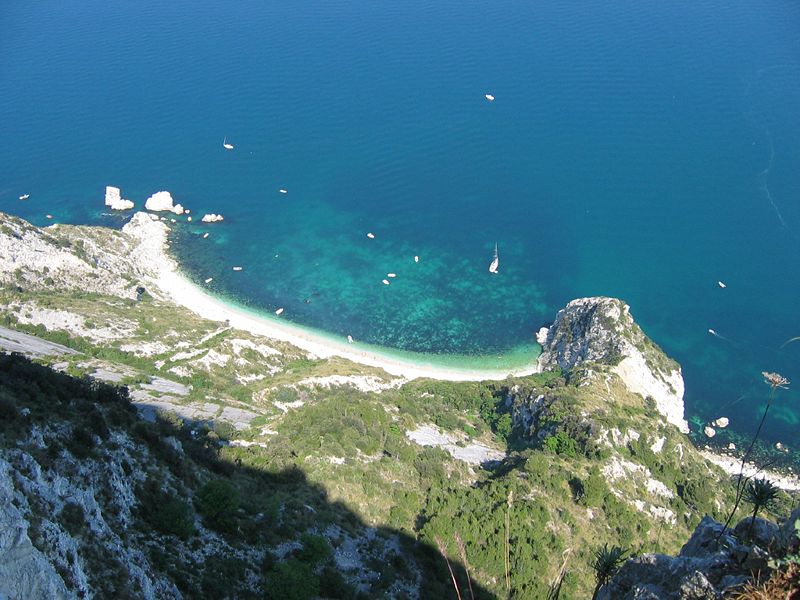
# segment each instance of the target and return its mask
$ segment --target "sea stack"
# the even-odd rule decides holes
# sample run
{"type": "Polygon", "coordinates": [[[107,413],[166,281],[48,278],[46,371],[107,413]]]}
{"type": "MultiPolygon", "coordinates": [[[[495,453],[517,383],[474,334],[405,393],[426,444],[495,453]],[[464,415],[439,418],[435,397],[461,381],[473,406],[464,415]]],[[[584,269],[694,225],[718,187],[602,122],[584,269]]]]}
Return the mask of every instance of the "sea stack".
{"type": "Polygon", "coordinates": [[[200,221],[207,223],[220,222],[224,220],[224,217],[220,214],[210,213],[204,215],[200,221]]]}
{"type": "Polygon", "coordinates": [[[160,191],[147,198],[145,205],[145,209],[155,212],[169,211],[179,215],[183,214],[184,208],[179,204],[173,205],[173,199],[171,195],[168,191],[160,191]]]}
{"type": "Polygon", "coordinates": [[[128,210],[134,208],[134,203],[129,200],[121,198],[121,192],[120,188],[110,186],[106,186],[105,199],[105,205],[109,207],[113,210],[128,210]]]}

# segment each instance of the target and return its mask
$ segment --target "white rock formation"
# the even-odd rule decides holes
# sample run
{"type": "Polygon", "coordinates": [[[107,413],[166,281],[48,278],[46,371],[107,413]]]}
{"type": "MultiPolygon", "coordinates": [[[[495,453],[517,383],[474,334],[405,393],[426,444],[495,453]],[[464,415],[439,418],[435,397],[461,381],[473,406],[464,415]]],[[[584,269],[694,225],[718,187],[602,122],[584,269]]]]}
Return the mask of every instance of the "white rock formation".
{"type": "Polygon", "coordinates": [[[220,214],[213,213],[209,213],[204,215],[201,220],[203,222],[210,223],[223,221],[224,217],[220,214]]]}
{"type": "Polygon", "coordinates": [[[688,425],[684,418],[684,384],[679,365],[667,357],[642,331],[632,318],[629,306],[620,300],[606,297],[593,297],[573,300],[559,312],[541,344],[542,352],[539,358],[539,365],[542,370],[557,368],[568,370],[580,364],[594,362],[610,366],[632,392],[652,398],[658,411],[670,422],[684,432],[688,432],[688,425]]]}
{"type": "Polygon", "coordinates": [[[181,204],[173,205],[173,199],[171,195],[168,191],[160,191],[147,198],[145,205],[145,209],[155,212],[170,211],[179,215],[184,213],[184,209],[181,204]]]}
{"type": "Polygon", "coordinates": [[[729,419],[726,417],[720,417],[713,422],[713,423],[716,427],[723,428],[727,427],[729,424],[729,419]]]}
{"type": "Polygon", "coordinates": [[[713,438],[716,434],[716,433],[715,429],[709,426],[705,426],[703,430],[704,434],[709,438],[713,438]]]}
{"type": "Polygon", "coordinates": [[[113,210],[126,210],[131,209],[135,206],[132,201],[121,198],[121,192],[120,188],[107,185],[105,195],[105,205],[109,207],[113,210]]]}

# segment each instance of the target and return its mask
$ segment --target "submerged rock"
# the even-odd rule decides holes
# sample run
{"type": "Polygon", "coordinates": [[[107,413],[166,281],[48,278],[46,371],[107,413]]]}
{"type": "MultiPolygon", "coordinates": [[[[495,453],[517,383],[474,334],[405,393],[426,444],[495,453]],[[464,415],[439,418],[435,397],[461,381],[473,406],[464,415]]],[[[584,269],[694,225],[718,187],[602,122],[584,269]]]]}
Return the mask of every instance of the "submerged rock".
{"type": "Polygon", "coordinates": [[[542,346],[542,353],[539,358],[539,365],[542,370],[557,368],[568,370],[585,363],[597,363],[610,366],[631,391],[653,399],[658,410],[667,420],[684,432],[688,432],[688,425],[684,418],[684,384],[679,364],[667,357],[659,347],[647,337],[631,316],[629,306],[619,299],[604,297],[590,297],[573,300],[558,313],[554,322],[545,335],[543,331],[537,336],[542,346]]]}

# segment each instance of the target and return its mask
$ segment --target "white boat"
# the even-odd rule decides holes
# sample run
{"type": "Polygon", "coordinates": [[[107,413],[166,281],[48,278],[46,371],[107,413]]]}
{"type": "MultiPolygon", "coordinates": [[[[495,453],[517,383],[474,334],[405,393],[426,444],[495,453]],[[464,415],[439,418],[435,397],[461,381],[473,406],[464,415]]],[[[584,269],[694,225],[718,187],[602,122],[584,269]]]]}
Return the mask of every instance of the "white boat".
{"type": "Polygon", "coordinates": [[[383,284],[388,286],[389,284],[390,286],[390,282],[386,279],[383,279],[382,282],[383,284]]]}
{"type": "Polygon", "coordinates": [[[485,97],[490,102],[495,100],[495,97],[491,94],[486,94],[485,97]]]}
{"type": "Polygon", "coordinates": [[[279,192],[283,194],[287,194],[289,192],[285,189],[281,188],[280,190],[279,188],[279,192]]]}
{"type": "Polygon", "coordinates": [[[718,281],[718,283],[719,287],[723,289],[727,287],[725,283],[721,281],[718,281]]]}
{"type": "Polygon", "coordinates": [[[498,247],[496,242],[495,246],[493,259],[490,264],[488,269],[490,273],[494,274],[498,273],[499,264],[498,247]]]}
{"type": "Polygon", "coordinates": [[[30,194],[24,194],[20,196],[19,195],[19,200],[27,200],[30,196],[30,194]]]}
{"type": "Polygon", "coordinates": [[[366,234],[369,239],[374,239],[375,237],[375,235],[373,233],[370,232],[366,234]]]}
{"type": "Polygon", "coordinates": [[[348,335],[347,338],[348,343],[352,344],[354,341],[351,335],[348,335]]]}
{"type": "Polygon", "coordinates": [[[225,136],[223,142],[223,147],[227,150],[231,150],[235,147],[233,145],[227,142],[227,138],[225,136]]]}
{"type": "Polygon", "coordinates": [[[280,308],[275,311],[276,316],[277,315],[281,315],[284,311],[284,308],[280,308]]]}
{"type": "Polygon", "coordinates": [[[397,277],[396,273],[389,273],[388,272],[387,277],[391,278],[395,278],[397,277]]]}
{"type": "Polygon", "coordinates": [[[242,271],[242,267],[240,266],[235,266],[231,269],[234,271],[242,271]]]}
{"type": "Polygon", "coordinates": [[[419,256],[417,255],[414,256],[414,260],[417,264],[419,261],[419,256]]]}
{"type": "Polygon", "coordinates": [[[205,278],[205,283],[207,284],[213,281],[213,279],[214,278],[210,277],[206,279],[205,278]]]}

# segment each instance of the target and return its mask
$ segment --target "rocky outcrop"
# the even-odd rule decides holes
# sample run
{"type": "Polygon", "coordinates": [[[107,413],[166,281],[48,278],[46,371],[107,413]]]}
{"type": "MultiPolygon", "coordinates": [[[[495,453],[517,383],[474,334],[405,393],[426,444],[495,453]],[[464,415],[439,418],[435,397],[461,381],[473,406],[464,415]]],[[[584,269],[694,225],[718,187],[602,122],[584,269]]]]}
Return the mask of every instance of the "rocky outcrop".
{"type": "MultiPolygon", "coordinates": [[[[752,574],[767,569],[768,554],[765,548],[777,539],[778,527],[770,523],[771,527],[759,523],[759,532],[763,539],[756,536],[759,545],[745,545],[737,535],[725,534],[717,541],[723,525],[706,516],[698,526],[690,539],[676,557],[654,554],[648,554],[628,559],[598,596],[599,600],[715,600],[722,597],[724,590],[741,584],[750,579],[752,574]]],[[[750,518],[745,518],[734,531],[746,530],[749,526],[750,518]]]]}
{"type": "MultiPolygon", "coordinates": [[[[21,219],[0,213],[0,283],[17,286],[22,289],[52,289],[73,290],[136,299],[139,286],[157,279],[162,268],[174,268],[174,264],[165,255],[168,227],[154,216],[141,212],[135,214],[121,232],[105,228],[63,225],[39,228],[21,219]]],[[[159,295],[157,286],[145,285],[152,295],[159,295]]]]}
{"type": "Polygon", "coordinates": [[[159,191],[151,196],[146,200],[145,207],[146,209],[154,212],[169,211],[179,215],[184,214],[184,209],[181,204],[173,204],[173,199],[169,191],[159,191]]]}
{"type": "Polygon", "coordinates": [[[109,207],[113,210],[128,210],[133,208],[134,204],[132,201],[121,198],[121,192],[120,188],[107,185],[105,195],[105,205],[109,207]]]}
{"type": "Polygon", "coordinates": [[[224,221],[224,217],[220,214],[213,213],[209,213],[204,215],[201,220],[203,222],[209,223],[216,222],[224,221]]]}
{"type": "Polygon", "coordinates": [[[567,371],[579,365],[590,363],[606,365],[614,371],[632,392],[652,398],[658,410],[666,419],[684,432],[688,432],[688,425],[684,419],[684,384],[679,365],[665,355],[658,346],[647,337],[631,316],[629,306],[620,300],[606,297],[592,297],[573,300],[558,313],[552,326],[545,333],[541,331],[537,336],[543,348],[538,362],[542,370],[560,368],[567,371]]]}

